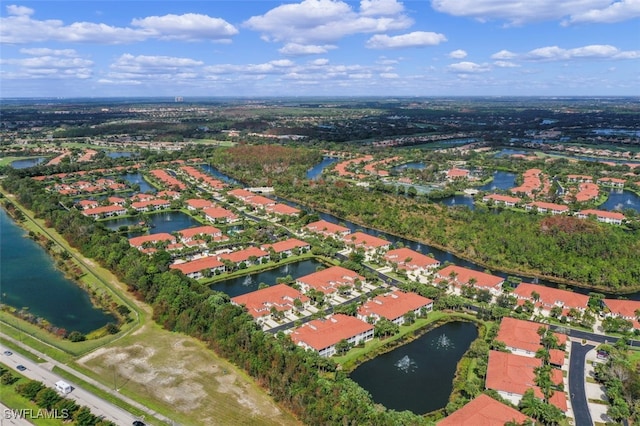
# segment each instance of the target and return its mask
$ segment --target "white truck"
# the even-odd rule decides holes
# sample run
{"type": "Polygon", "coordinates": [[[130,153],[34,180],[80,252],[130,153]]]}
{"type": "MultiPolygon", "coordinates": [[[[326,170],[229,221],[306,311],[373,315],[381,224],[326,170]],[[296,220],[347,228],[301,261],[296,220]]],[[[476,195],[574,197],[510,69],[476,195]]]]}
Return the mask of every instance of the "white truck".
{"type": "Polygon", "coordinates": [[[58,391],[64,394],[66,394],[70,393],[73,389],[71,385],[64,381],[60,380],[61,381],[56,382],[55,386],[58,391]]]}

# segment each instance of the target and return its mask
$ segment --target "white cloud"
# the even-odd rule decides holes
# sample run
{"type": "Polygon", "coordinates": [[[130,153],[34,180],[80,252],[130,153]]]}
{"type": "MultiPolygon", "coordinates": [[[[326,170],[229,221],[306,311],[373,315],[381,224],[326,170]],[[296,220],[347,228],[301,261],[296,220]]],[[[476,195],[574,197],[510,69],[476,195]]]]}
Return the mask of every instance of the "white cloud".
{"type": "Polygon", "coordinates": [[[605,7],[598,9],[592,9],[572,15],[569,20],[564,22],[565,24],[572,23],[614,23],[640,17],[640,0],[623,0],[612,2],[605,7]]]}
{"type": "Polygon", "coordinates": [[[457,49],[449,53],[448,56],[449,58],[458,59],[462,59],[466,57],[467,56],[467,52],[461,49],[457,49]]]}
{"type": "Polygon", "coordinates": [[[573,0],[567,1],[545,0],[431,0],[432,7],[437,11],[456,16],[463,16],[475,18],[481,21],[496,20],[505,20],[516,26],[528,22],[535,22],[566,19],[565,23],[580,22],[596,22],[609,23],[632,19],[640,16],[640,0],[573,0]]]}
{"type": "Polygon", "coordinates": [[[235,27],[224,20],[219,18],[214,18],[206,15],[191,13],[180,15],[169,14],[162,16],[152,16],[140,19],[134,19],[131,24],[135,27],[139,27],[150,32],[159,38],[164,39],[193,40],[228,40],[228,37],[235,35],[239,32],[235,27]]]}
{"type": "Polygon", "coordinates": [[[85,22],[74,22],[67,25],[63,21],[54,19],[48,20],[38,20],[31,17],[34,13],[32,9],[16,6],[8,6],[9,16],[0,18],[0,43],[18,44],[49,41],[56,42],[90,43],[107,44],[121,44],[138,42],[154,38],[158,39],[199,40],[229,41],[228,37],[238,33],[237,29],[222,19],[195,14],[156,16],[132,20],[132,25],[137,28],[111,26],[103,23],[85,22]]]}
{"type": "Polygon", "coordinates": [[[39,48],[24,48],[19,50],[19,52],[24,54],[36,56],[58,56],[75,57],[79,55],[74,49],[61,49],[39,48]]]}
{"type": "Polygon", "coordinates": [[[136,56],[129,54],[123,54],[110,66],[114,73],[125,75],[129,77],[136,75],[145,78],[151,75],[156,75],[160,74],[169,75],[173,75],[179,72],[184,68],[190,69],[194,67],[203,66],[202,62],[188,58],[161,56],[140,55],[136,56]]]}
{"type": "Polygon", "coordinates": [[[366,43],[366,47],[372,49],[404,48],[411,47],[420,47],[437,45],[447,40],[445,36],[438,33],[417,31],[411,33],[395,36],[390,36],[378,34],[371,37],[366,43]]]}
{"type": "Polygon", "coordinates": [[[325,58],[320,58],[310,62],[311,65],[319,66],[323,66],[329,64],[329,60],[325,58]]]}
{"type": "Polygon", "coordinates": [[[272,9],[263,15],[250,17],[244,24],[247,28],[263,33],[263,38],[268,41],[304,44],[316,44],[336,41],[345,36],[362,33],[372,33],[406,29],[413,24],[413,20],[401,13],[404,9],[400,3],[388,0],[374,0],[362,2],[364,9],[356,11],[347,3],[337,0],[304,0],[299,3],[285,4],[272,9]]]}
{"type": "Polygon", "coordinates": [[[448,66],[448,69],[453,72],[467,74],[472,74],[485,72],[489,71],[488,65],[484,64],[478,64],[473,62],[463,61],[464,62],[455,63],[448,66]]]}
{"type": "Polygon", "coordinates": [[[517,64],[509,61],[505,61],[499,60],[500,61],[496,61],[493,63],[496,67],[503,68],[510,68],[519,67],[521,66],[517,64]]]}
{"type": "Polygon", "coordinates": [[[640,58],[640,51],[621,51],[616,47],[609,45],[590,45],[571,49],[566,49],[555,46],[550,46],[539,48],[532,50],[525,55],[525,59],[541,61],[556,61],[576,59],[633,59],[640,58]]]}
{"type": "Polygon", "coordinates": [[[292,56],[301,56],[319,54],[324,54],[337,47],[334,45],[307,45],[295,43],[288,43],[277,51],[282,54],[292,56]]]}
{"type": "Polygon", "coordinates": [[[398,14],[404,12],[404,6],[400,3],[395,0],[362,0],[360,3],[360,11],[363,16],[385,16],[398,14]]]}
{"type": "Polygon", "coordinates": [[[387,79],[396,79],[400,77],[397,73],[382,73],[381,72],[380,77],[387,79]]]}
{"type": "Polygon", "coordinates": [[[507,50],[502,50],[490,56],[492,59],[501,60],[506,60],[515,58],[518,55],[514,53],[507,50]]]}

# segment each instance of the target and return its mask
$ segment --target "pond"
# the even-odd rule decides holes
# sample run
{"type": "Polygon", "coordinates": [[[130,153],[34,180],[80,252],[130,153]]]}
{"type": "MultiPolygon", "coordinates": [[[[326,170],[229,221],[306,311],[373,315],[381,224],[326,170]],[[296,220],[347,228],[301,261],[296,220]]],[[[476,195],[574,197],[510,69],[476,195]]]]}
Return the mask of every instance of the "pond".
{"type": "Polygon", "coordinates": [[[320,178],[324,169],[332,164],[336,163],[340,159],[331,157],[324,157],[322,161],[318,164],[312,168],[308,170],[306,175],[307,179],[316,180],[320,178]]]}
{"type": "Polygon", "coordinates": [[[438,203],[446,205],[450,207],[461,206],[466,206],[473,210],[474,208],[474,200],[472,196],[466,195],[460,195],[458,194],[453,196],[448,197],[438,200],[434,200],[438,203]]]}
{"type": "Polygon", "coordinates": [[[351,373],[350,378],[370,393],[374,401],[388,408],[400,411],[408,410],[418,414],[423,414],[446,407],[452,388],[452,384],[458,362],[478,335],[476,325],[468,322],[449,322],[406,344],[362,364],[351,373]]]}
{"type": "Polygon", "coordinates": [[[639,196],[633,192],[626,190],[620,190],[612,189],[609,194],[607,201],[602,204],[597,208],[612,211],[616,210],[618,211],[622,211],[626,209],[632,209],[640,213],[640,196],[639,196]]]}
{"type": "Polygon", "coordinates": [[[126,173],[128,174],[123,174],[119,176],[130,184],[133,185],[139,185],[141,193],[157,193],[156,189],[144,180],[143,176],[139,173],[126,173]]]}
{"type": "Polygon", "coordinates": [[[133,152],[124,151],[120,152],[107,152],[106,155],[107,157],[115,159],[120,158],[130,158],[134,156],[136,154],[133,152]]]}
{"type": "Polygon", "coordinates": [[[404,164],[393,167],[392,170],[397,172],[401,172],[408,169],[422,170],[422,169],[426,168],[426,164],[422,162],[410,162],[404,164]]]}
{"type": "Polygon", "coordinates": [[[495,171],[493,174],[493,180],[486,184],[475,188],[481,191],[507,190],[515,186],[516,175],[515,173],[500,171],[495,171]]]}
{"type": "Polygon", "coordinates": [[[24,159],[16,160],[10,163],[11,167],[15,169],[23,169],[33,167],[42,164],[48,159],[44,157],[34,157],[32,158],[28,158],[24,159]]]}
{"type": "Polygon", "coordinates": [[[45,250],[32,240],[26,237],[24,230],[15,224],[3,209],[0,209],[0,283],[2,303],[20,309],[26,307],[31,314],[45,319],[55,326],[71,331],[86,333],[102,327],[109,322],[117,322],[113,316],[94,307],[88,294],[72,281],[66,278],[63,273],[56,269],[51,258],[45,250]]]}
{"type": "MultiPolygon", "coordinates": [[[[146,221],[151,227],[148,234],[167,233],[172,233],[179,230],[202,225],[202,224],[190,216],[182,212],[176,211],[164,212],[153,213],[131,217],[117,218],[106,220],[102,222],[106,227],[112,230],[117,230],[122,226],[131,226],[136,225],[142,221],[146,221]]],[[[140,234],[132,234],[128,237],[138,236],[140,234]]]]}
{"type": "Polygon", "coordinates": [[[294,279],[306,275],[316,272],[316,269],[324,264],[314,259],[309,259],[300,262],[285,264],[270,270],[250,275],[243,276],[215,283],[209,287],[213,290],[220,291],[225,293],[232,297],[234,297],[258,290],[259,284],[264,283],[270,286],[276,284],[277,278],[291,275],[294,279]]]}

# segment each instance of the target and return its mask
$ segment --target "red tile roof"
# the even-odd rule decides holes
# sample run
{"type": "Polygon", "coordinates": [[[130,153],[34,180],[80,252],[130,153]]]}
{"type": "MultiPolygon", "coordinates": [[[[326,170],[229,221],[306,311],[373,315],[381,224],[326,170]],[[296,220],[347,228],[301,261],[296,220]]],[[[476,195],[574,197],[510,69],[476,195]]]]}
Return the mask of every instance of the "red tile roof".
{"type": "Polygon", "coordinates": [[[623,317],[629,319],[635,319],[637,316],[635,312],[640,310],[640,301],[627,300],[609,299],[605,299],[604,302],[611,312],[612,313],[623,317]]]}
{"type": "Polygon", "coordinates": [[[268,252],[267,252],[256,247],[250,247],[245,249],[230,253],[226,253],[219,256],[219,259],[225,259],[235,263],[240,263],[248,260],[251,256],[255,256],[258,258],[265,256],[268,256],[268,252]]]}
{"type": "Polygon", "coordinates": [[[266,208],[270,212],[283,215],[296,215],[300,213],[300,209],[295,208],[287,205],[286,204],[276,203],[276,204],[266,208]]]}
{"type": "Polygon", "coordinates": [[[453,168],[447,171],[447,177],[454,178],[462,177],[466,177],[469,176],[469,170],[456,168],[453,168]]]}
{"type": "Polygon", "coordinates": [[[549,350],[550,358],[550,363],[553,365],[561,366],[564,364],[565,358],[565,352],[561,350],[557,349],[551,349],[549,350]]]}
{"type": "Polygon", "coordinates": [[[363,232],[356,232],[345,236],[344,235],[343,240],[348,244],[353,244],[360,247],[364,247],[366,249],[372,249],[387,246],[391,244],[390,242],[381,238],[370,235],[363,232]]]}
{"type": "Polygon", "coordinates": [[[343,339],[348,339],[371,330],[373,330],[374,326],[358,319],[344,314],[336,314],[325,319],[319,319],[311,321],[294,330],[290,335],[292,340],[296,343],[303,343],[318,351],[327,348],[336,344],[343,339]]]}
{"type": "Polygon", "coordinates": [[[186,200],[186,204],[191,207],[195,209],[203,209],[215,206],[215,205],[216,204],[209,200],[201,199],[188,199],[190,200],[186,200]]]}
{"type": "Polygon", "coordinates": [[[535,352],[542,347],[540,342],[541,338],[537,331],[541,327],[546,327],[541,324],[529,321],[517,319],[509,317],[504,317],[501,322],[496,340],[503,342],[509,347],[524,350],[531,352],[535,352]]]}
{"type": "Polygon", "coordinates": [[[388,251],[385,255],[385,260],[392,262],[397,263],[399,268],[408,270],[420,268],[430,268],[439,266],[440,262],[435,259],[408,248],[405,247],[388,251]]]}
{"type": "Polygon", "coordinates": [[[556,305],[567,308],[586,309],[589,297],[585,295],[565,290],[557,289],[536,284],[526,283],[522,283],[514,290],[513,294],[522,299],[529,299],[533,301],[532,295],[533,291],[539,295],[539,301],[547,310],[556,305]]]}
{"type": "Polygon", "coordinates": [[[587,210],[582,210],[577,213],[580,215],[585,215],[583,216],[594,215],[598,217],[598,218],[602,218],[618,220],[624,220],[625,216],[622,213],[591,209],[585,209],[587,210]]]}
{"type": "Polygon", "coordinates": [[[541,391],[535,384],[535,375],[534,368],[542,366],[542,361],[538,358],[522,356],[509,353],[492,350],[489,353],[489,358],[486,377],[486,387],[493,390],[508,392],[518,395],[523,395],[527,389],[533,388],[536,396],[542,398],[543,396],[541,391]]]}
{"type": "Polygon", "coordinates": [[[131,238],[129,240],[130,245],[137,247],[139,247],[148,242],[155,243],[155,242],[168,241],[172,243],[177,242],[174,236],[168,233],[157,233],[155,234],[145,235],[137,237],[131,238]]]}
{"type": "Polygon", "coordinates": [[[221,218],[233,219],[237,218],[237,215],[233,213],[233,212],[221,207],[210,207],[203,210],[204,214],[209,217],[215,219],[223,219],[221,218]]]}
{"type": "Polygon", "coordinates": [[[438,276],[444,279],[450,279],[453,273],[455,276],[455,281],[461,285],[465,285],[469,284],[470,280],[475,279],[476,281],[474,285],[476,287],[497,288],[504,282],[504,278],[490,274],[454,265],[450,265],[437,272],[438,276]]]}
{"type": "Polygon", "coordinates": [[[379,295],[363,304],[358,310],[358,315],[366,317],[373,315],[393,321],[411,311],[415,311],[434,302],[432,300],[411,292],[406,293],[396,290],[388,294],[379,295]]]}
{"type": "Polygon", "coordinates": [[[507,423],[512,421],[521,424],[530,419],[519,411],[504,404],[484,394],[480,395],[441,421],[437,423],[437,426],[503,426],[507,423]]]}
{"type": "Polygon", "coordinates": [[[271,244],[265,244],[261,246],[261,249],[267,251],[271,248],[277,253],[280,253],[298,248],[309,247],[309,243],[300,240],[295,238],[291,238],[289,239],[271,244]]]}
{"type": "Polygon", "coordinates": [[[331,234],[332,235],[346,233],[350,232],[349,228],[326,221],[321,220],[314,222],[310,223],[305,226],[306,229],[312,232],[321,233],[327,235],[331,234]]]}
{"type": "Polygon", "coordinates": [[[222,231],[216,227],[205,225],[206,226],[201,226],[185,229],[178,231],[182,238],[186,239],[190,239],[198,235],[209,235],[211,236],[220,235],[222,231]]]}
{"type": "Polygon", "coordinates": [[[212,269],[217,268],[223,266],[223,263],[213,256],[200,258],[192,261],[176,264],[171,264],[169,268],[179,270],[186,275],[193,273],[202,271],[208,269],[212,269]]]}
{"type": "Polygon", "coordinates": [[[338,287],[344,285],[353,286],[355,281],[358,280],[364,282],[364,277],[349,269],[339,266],[334,266],[329,268],[325,269],[297,278],[297,282],[301,283],[324,293],[331,293],[337,291],[338,287]]]}
{"type": "Polygon", "coordinates": [[[506,196],[508,195],[494,194],[490,194],[483,197],[483,201],[492,200],[496,202],[508,203],[512,203],[515,204],[521,201],[521,199],[516,197],[506,196]]]}
{"type": "Polygon", "coordinates": [[[544,209],[554,211],[567,212],[569,211],[569,207],[565,205],[553,203],[543,202],[538,201],[527,204],[528,206],[535,207],[539,209],[544,209]]]}
{"type": "Polygon", "coordinates": [[[271,307],[275,307],[279,311],[294,310],[294,302],[297,298],[303,303],[307,303],[310,299],[306,296],[297,290],[284,284],[278,284],[273,286],[265,288],[232,298],[232,302],[246,307],[249,314],[256,318],[262,317],[270,314],[271,307]]]}
{"type": "Polygon", "coordinates": [[[93,208],[87,208],[82,211],[82,214],[87,216],[90,215],[94,215],[98,214],[99,215],[107,213],[124,212],[126,211],[124,207],[116,205],[111,205],[107,206],[101,206],[93,208]]]}
{"type": "Polygon", "coordinates": [[[567,395],[563,392],[557,391],[555,391],[549,400],[549,403],[555,406],[561,410],[562,411],[566,413],[568,409],[567,399],[567,395]]]}

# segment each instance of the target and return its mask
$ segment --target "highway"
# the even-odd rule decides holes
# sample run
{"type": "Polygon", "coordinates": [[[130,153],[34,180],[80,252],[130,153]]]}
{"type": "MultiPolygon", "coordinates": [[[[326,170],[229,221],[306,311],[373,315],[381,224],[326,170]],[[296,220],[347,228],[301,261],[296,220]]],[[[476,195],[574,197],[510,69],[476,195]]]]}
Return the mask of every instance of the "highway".
{"type": "Polygon", "coordinates": [[[9,355],[3,353],[10,349],[0,345],[0,361],[11,369],[31,379],[40,381],[48,387],[55,389],[55,383],[60,380],[64,380],[74,388],[71,392],[63,396],[74,400],[80,405],[88,407],[95,416],[104,416],[104,418],[113,422],[117,425],[131,425],[134,420],[139,418],[77,386],[46,368],[54,367],[48,362],[39,364],[17,353],[9,355]],[[26,366],[26,370],[22,371],[16,370],[18,365],[26,366]]]}

